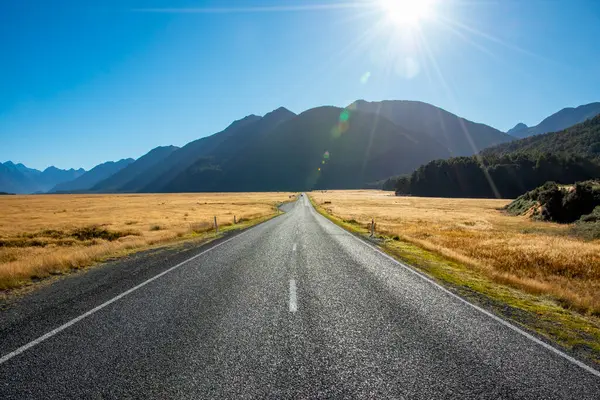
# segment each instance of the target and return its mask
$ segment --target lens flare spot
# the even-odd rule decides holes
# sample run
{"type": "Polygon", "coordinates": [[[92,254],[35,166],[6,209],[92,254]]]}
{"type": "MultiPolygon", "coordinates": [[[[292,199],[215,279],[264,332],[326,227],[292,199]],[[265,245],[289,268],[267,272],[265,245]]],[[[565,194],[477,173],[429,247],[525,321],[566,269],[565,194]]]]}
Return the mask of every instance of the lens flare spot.
{"type": "Polygon", "coordinates": [[[344,121],[339,124],[341,126],[339,126],[341,133],[345,133],[349,128],[349,123],[344,121]]]}
{"type": "Polygon", "coordinates": [[[368,72],[364,73],[360,79],[361,84],[367,84],[371,76],[371,72],[367,71],[368,72]]]}
{"type": "Polygon", "coordinates": [[[397,64],[395,69],[397,74],[401,76],[406,79],[411,79],[417,76],[420,71],[420,67],[418,61],[411,57],[407,57],[402,60],[398,60],[397,64]]]}
{"type": "Polygon", "coordinates": [[[325,160],[323,160],[322,162],[323,166],[325,164],[325,160]]]}
{"type": "Polygon", "coordinates": [[[318,171],[321,171],[321,168],[318,168],[318,171]]]}
{"type": "Polygon", "coordinates": [[[344,109],[341,114],[340,117],[340,121],[343,122],[347,122],[349,120],[350,116],[350,111],[346,109],[344,109]]]}
{"type": "Polygon", "coordinates": [[[326,150],[323,157],[327,160],[328,158],[329,160],[330,155],[331,154],[327,151],[326,150]]]}

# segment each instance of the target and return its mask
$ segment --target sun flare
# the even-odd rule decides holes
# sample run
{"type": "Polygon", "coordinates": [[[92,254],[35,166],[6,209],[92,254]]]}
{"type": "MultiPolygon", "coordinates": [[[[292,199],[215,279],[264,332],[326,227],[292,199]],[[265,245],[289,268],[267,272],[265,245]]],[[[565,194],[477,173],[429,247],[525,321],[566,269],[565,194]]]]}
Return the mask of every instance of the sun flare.
{"type": "Polygon", "coordinates": [[[433,16],[433,6],[434,0],[378,0],[382,9],[386,14],[387,18],[393,23],[401,25],[415,25],[423,20],[433,16]]]}

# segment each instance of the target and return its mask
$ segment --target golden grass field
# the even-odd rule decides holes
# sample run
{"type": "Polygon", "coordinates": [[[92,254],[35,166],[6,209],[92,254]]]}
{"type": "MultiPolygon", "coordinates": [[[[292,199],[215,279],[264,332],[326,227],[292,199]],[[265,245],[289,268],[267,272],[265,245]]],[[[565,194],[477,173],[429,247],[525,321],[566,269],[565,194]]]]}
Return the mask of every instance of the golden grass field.
{"type": "Polygon", "coordinates": [[[276,204],[290,200],[291,193],[217,193],[213,194],[168,194],[94,195],[50,195],[0,196],[0,289],[9,289],[21,286],[31,280],[64,273],[126,250],[141,249],[155,244],[190,238],[207,236],[213,229],[213,217],[217,216],[220,227],[231,227],[235,215],[240,228],[278,213],[276,204]]]}
{"type": "Polygon", "coordinates": [[[586,241],[568,235],[570,226],[544,222],[533,221],[523,216],[511,216],[500,210],[509,200],[399,197],[390,192],[365,190],[361,191],[340,191],[312,192],[311,196],[317,204],[329,213],[344,220],[365,226],[374,218],[378,233],[397,238],[461,263],[481,273],[496,282],[509,285],[537,295],[544,295],[556,300],[564,306],[585,314],[600,315],[600,240],[586,241]]]}

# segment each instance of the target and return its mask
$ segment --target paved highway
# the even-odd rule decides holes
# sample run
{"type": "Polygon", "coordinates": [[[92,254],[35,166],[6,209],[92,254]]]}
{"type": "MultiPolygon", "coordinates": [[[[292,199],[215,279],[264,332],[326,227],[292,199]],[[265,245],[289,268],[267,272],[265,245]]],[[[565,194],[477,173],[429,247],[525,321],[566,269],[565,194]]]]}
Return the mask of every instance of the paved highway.
{"type": "Polygon", "coordinates": [[[196,253],[190,261],[164,259],[162,269],[107,297],[97,293],[83,304],[66,300],[60,311],[43,317],[44,304],[38,304],[38,316],[19,323],[18,306],[0,331],[0,399],[49,398],[378,398],[415,399],[453,398],[466,399],[600,399],[600,378],[598,372],[550,348],[444,290],[369,246],[317,214],[305,197],[288,206],[288,213],[196,253]]]}

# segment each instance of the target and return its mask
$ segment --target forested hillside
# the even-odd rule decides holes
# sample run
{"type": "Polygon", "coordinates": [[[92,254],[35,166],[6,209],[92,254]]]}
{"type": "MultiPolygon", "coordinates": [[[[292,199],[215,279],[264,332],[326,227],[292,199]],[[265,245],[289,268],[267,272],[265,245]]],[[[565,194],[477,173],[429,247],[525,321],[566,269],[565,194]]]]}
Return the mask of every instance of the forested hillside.
{"type": "MultiPolygon", "coordinates": [[[[547,154],[509,154],[498,157],[464,157],[434,161],[417,169],[410,177],[408,193],[420,196],[453,197],[514,198],[549,181],[553,181],[566,184],[600,177],[600,164],[589,159],[575,156],[562,156],[547,154]]],[[[403,182],[404,188],[398,188],[406,192],[406,182],[403,182]]]]}
{"type": "Polygon", "coordinates": [[[600,157],[600,115],[591,119],[561,131],[534,136],[488,148],[481,153],[484,155],[495,155],[519,152],[535,153],[572,154],[590,157],[600,157]]]}
{"type": "Polygon", "coordinates": [[[509,134],[518,138],[523,138],[547,133],[560,131],[593,118],[600,114],[600,102],[596,102],[576,107],[571,107],[565,108],[557,112],[546,118],[536,126],[530,127],[522,123],[517,124],[514,128],[508,131],[509,134]]]}
{"type": "Polygon", "coordinates": [[[387,188],[394,186],[398,194],[409,194],[421,196],[460,197],[488,197],[515,198],[549,181],[567,184],[593,179],[600,178],[600,116],[559,132],[536,136],[500,145],[486,150],[479,156],[451,158],[446,160],[437,160],[420,167],[409,176],[392,178],[383,185],[387,188]]]}

